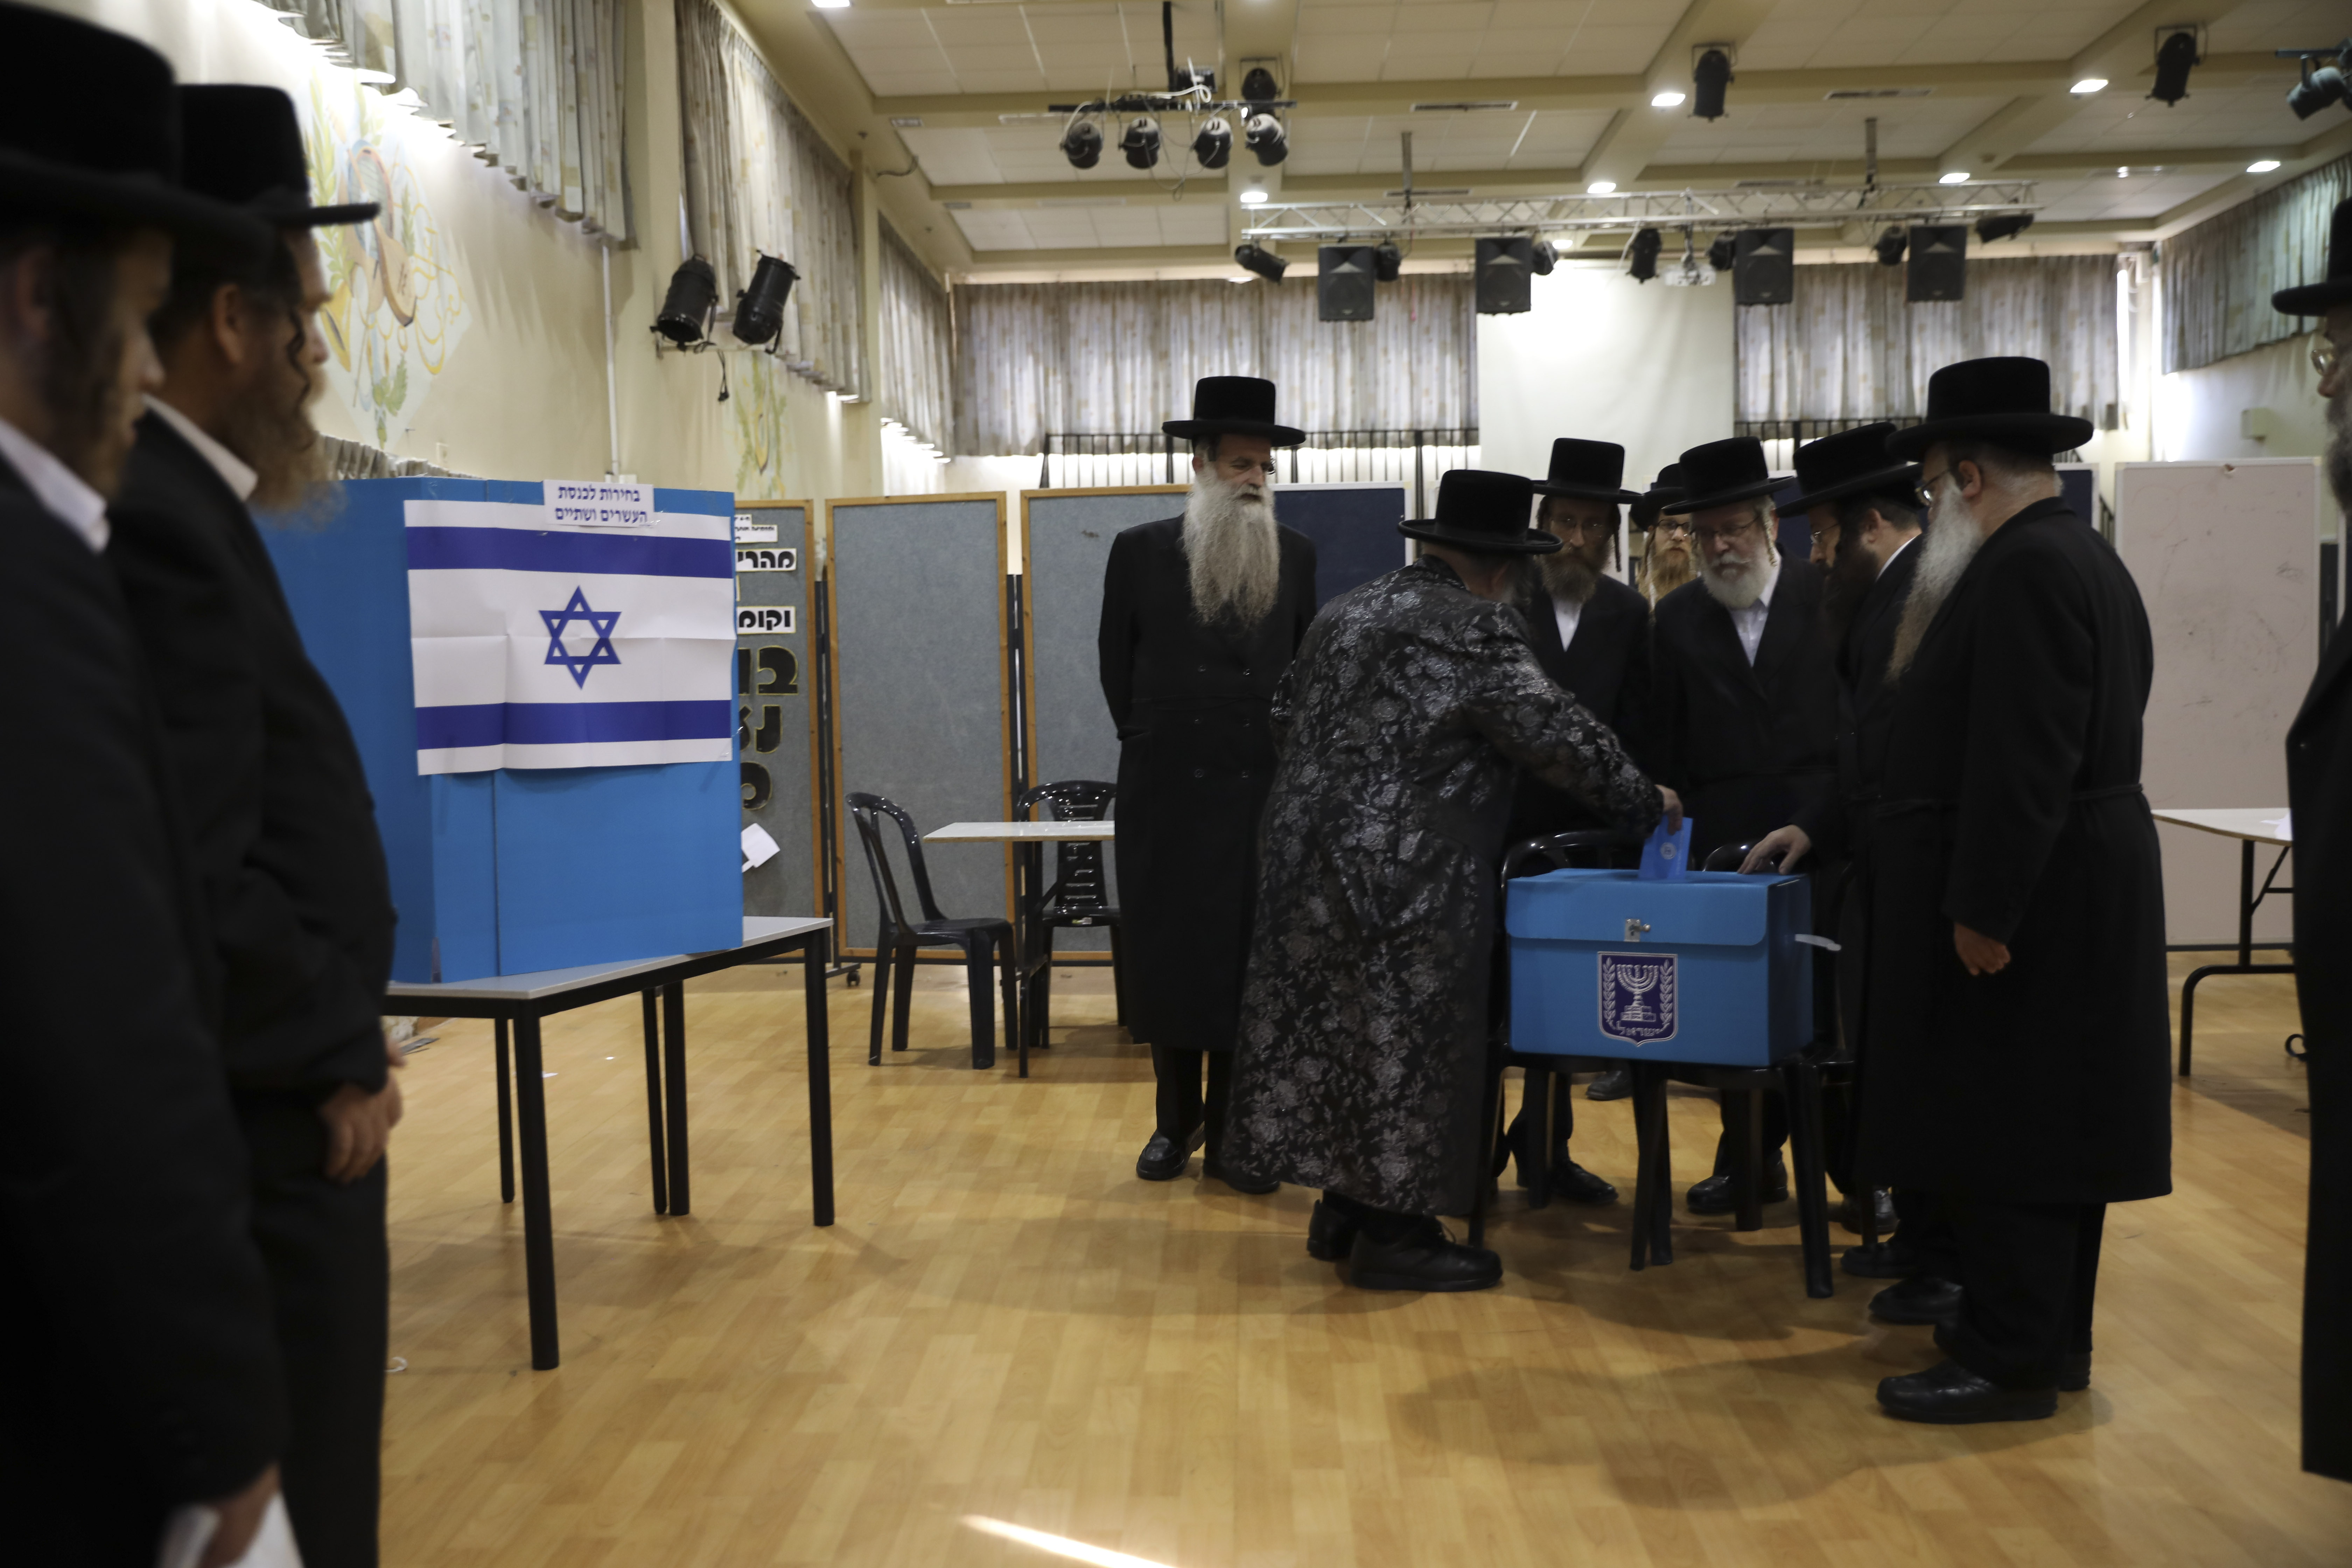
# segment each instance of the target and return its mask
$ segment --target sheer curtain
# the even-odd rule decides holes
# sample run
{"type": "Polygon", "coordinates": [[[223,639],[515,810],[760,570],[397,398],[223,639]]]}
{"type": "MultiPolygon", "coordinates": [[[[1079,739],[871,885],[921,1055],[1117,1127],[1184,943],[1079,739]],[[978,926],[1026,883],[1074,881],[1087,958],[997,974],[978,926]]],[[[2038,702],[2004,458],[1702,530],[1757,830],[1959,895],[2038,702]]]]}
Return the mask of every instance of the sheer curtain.
{"type": "Polygon", "coordinates": [[[944,450],[954,434],[950,418],[952,328],[949,295],[887,221],[881,224],[879,322],[880,353],[877,379],[881,414],[901,424],[916,441],[944,450]]]}
{"type": "Polygon", "coordinates": [[[414,91],[424,111],[566,219],[626,242],[631,233],[625,163],[624,0],[267,0],[273,7],[299,17],[307,37],[335,41],[345,64],[394,78],[393,91],[414,91]]]}
{"type": "Polygon", "coordinates": [[[2330,218],[2336,205],[2352,195],[2352,155],[2347,155],[2178,235],[2159,247],[2164,309],[2162,370],[2166,373],[2192,369],[2310,331],[2315,322],[2278,313],[2270,304],[2273,292],[2325,278],[2330,218]]]}
{"type": "Polygon", "coordinates": [[[958,453],[992,456],[1036,454],[1048,434],[1093,433],[1124,437],[1132,450],[1160,450],[1161,421],[1188,415],[1194,379],[1212,374],[1258,374],[1277,382],[1280,420],[1309,431],[1475,429],[1475,321],[1471,279],[1465,274],[1410,274],[1380,289],[1378,312],[1371,322],[1321,323],[1311,279],[1283,285],[1189,281],[966,285],[955,290],[953,399],[958,453]]]}
{"type": "Polygon", "coordinates": [[[1927,381],[1934,371],[1955,361],[1994,355],[2029,355],[2050,363],[2055,410],[2090,419],[2102,429],[2117,423],[2116,258],[2111,256],[1969,259],[1965,298],[1955,302],[1906,304],[1905,268],[1871,263],[1798,266],[1791,303],[1737,310],[1737,418],[1744,426],[1850,423],[1870,418],[1916,419],[1925,412],[1927,381]]]}

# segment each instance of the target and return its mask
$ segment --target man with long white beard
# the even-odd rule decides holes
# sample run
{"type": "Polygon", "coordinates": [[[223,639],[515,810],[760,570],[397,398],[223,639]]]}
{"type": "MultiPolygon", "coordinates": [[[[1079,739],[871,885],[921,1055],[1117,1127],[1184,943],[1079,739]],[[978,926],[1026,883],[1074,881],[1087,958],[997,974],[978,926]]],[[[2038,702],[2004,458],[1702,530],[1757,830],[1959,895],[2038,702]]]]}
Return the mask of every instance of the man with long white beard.
{"type": "MultiPolygon", "coordinates": [[[[1773,542],[1778,515],[1769,496],[1776,484],[1755,437],[1735,437],[1686,450],[1679,460],[1686,495],[1663,509],[1666,516],[1687,516],[1698,554],[1699,578],[1661,599],[1655,610],[1654,696],[1649,744],[1660,781],[1681,795],[1693,826],[1693,864],[1720,847],[1751,844],[1825,800],[1834,789],[1840,697],[1832,644],[1822,617],[1822,576],[1810,563],[1781,557],[1773,542]]],[[[1686,1199],[1693,1214],[1728,1214],[1738,1205],[1727,1162],[1731,1142],[1726,1130],[1712,1174],[1691,1186],[1686,1199]]],[[[1786,1139],[1785,1114],[1777,1097],[1766,1098],[1762,1144],[1769,1152],[1762,1199],[1777,1203],[1790,1194],[1780,1149],[1786,1139]]]]}
{"type": "Polygon", "coordinates": [[[2090,421],[2051,411],[2049,367],[2036,359],[1990,358],[1944,367],[1930,379],[1927,419],[1888,439],[1893,457],[1920,459],[1932,517],[1891,663],[1896,692],[1869,865],[1868,1052],[1861,1077],[1855,1172],[1863,1182],[1934,1196],[1939,1252],[1929,1272],[1959,1287],[1935,1339],[1949,1359],[1924,1372],[1881,1381],[1879,1403],[1901,1419],[1948,1424],[2043,1418],[2090,1381],[2093,1308],[2105,1205],[2169,1192],[2170,1073],[2161,865],[2154,826],[2139,781],[2143,717],[2154,668],[2151,631],[2137,586],[2112,548],[2063,502],[2052,458],[2092,437],[2090,421]]]}
{"type": "Polygon", "coordinates": [[[1203,377],[1195,386],[1192,418],[1167,422],[1164,431],[1193,443],[1193,481],[1183,515],[1128,529],[1115,538],[1107,569],[1098,643],[1101,682],[1121,743],[1116,809],[1128,1028],[1151,1047],[1157,1086],[1155,1131],[1136,1163],[1142,1180],[1172,1181],[1205,1142],[1205,1172],[1244,1193],[1270,1193],[1276,1185],[1225,1168],[1221,1159],[1227,1090],[1257,881],[1257,833],[1276,761],[1269,717],[1275,691],[1317,612],[1313,543],[1274,520],[1272,449],[1302,442],[1304,433],[1276,422],[1276,386],[1256,377],[1203,377]]]}
{"type": "MultiPolygon", "coordinates": [[[[2310,1109],[2311,1172],[2303,1358],[2303,1465],[2306,1470],[2352,1481],[2352,1350],[2343,1331],[2346,1302],[2352,1293],[2352,637],[2340,626],[2332,633],[2301,711],[2287,735],[2289,791],[2296,863],[2294,948],[2305,1044],[2310,1109]]],[[[2352,512],[2352,199],[2333,212],[2326,276],[2322,280],[2275,293],[2273,305],[2282,312],[2321,320],[2309,348],[2329,425],[2325,464],[2338,508],[2352,512]]]]}

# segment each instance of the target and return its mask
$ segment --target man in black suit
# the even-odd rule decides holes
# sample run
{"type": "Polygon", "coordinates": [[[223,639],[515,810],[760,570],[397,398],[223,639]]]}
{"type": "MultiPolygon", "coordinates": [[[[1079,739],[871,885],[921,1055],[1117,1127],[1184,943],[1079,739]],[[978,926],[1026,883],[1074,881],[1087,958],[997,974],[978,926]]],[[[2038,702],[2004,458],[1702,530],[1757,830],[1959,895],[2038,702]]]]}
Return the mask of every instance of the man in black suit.
{"type": "MultiPolygon", "coordinates": [[[[1769,496],[1775,484],[1755,437],[1735,437],[1686,450],[1679,460],[1686,496],[1663,509],[1665,515],[1688,516],[1699,559],[1699,579],[1662,597],[1655,609],[1654,694],[1648,742],[1659,781],[1678,793],[1693,825],[1692,858],[1696,864],[1723,845],[1750,844],[1819,805],[1834,790],[1839,698],[1833,647],[1822,616],[1822,577],[1809,563],[1782,558],[1772,542],[1778,515],[1769,496]]],[[[1727,1213],[1738,1203],[1726,1166],[1730,1142],[1727,1130],[1713,1174],[1692,1186],[1686,1200],[1694,1214],[1727,1213]]],[[[1772,1154],[1764,1184],[1768,1202],[1788,1196],[1785,1167],[1778,1152],[1787,1132],[1778,1097],[1767,1097],[1764,1139],[1772,1154]]]]}
{"type": "Polygon", "coordinates": [[[206,908],[221,992],[220,1039],[235,1107],[250,1152],[254,1232],[268,1267],[292,1403],[283,1489],[297,1543],[310,1568],[371,1568],[375,1562],[381,1420],[388,1316],[384,1144],[401,1106],[380,1024],[394,921],[369,790],[341,708],[305,653],[248,505],[277,510],[315,501],[325,477],[320,442],[309,416],[328,353],[315,317],[327,294],[312,227],[373,218],[376,206],[312,207],[294,102],[274,87],[199,86],[181,89],[185,174],[191,185],[268,224],[274,242],[257,258],[196,242],[180,247],[169,296],[151,324],[164,368],[114,505],[109,555],[138,632],[206,908]]]}
{"type": "Polygon", "coordinates": [[[268,236],[243,216],[180,188],[173,76],[163,58],[133,41],[46,10],[0,4],[0,56],[20,66],[0,105],[0,731],[9,748],[0,786],[0,986],[11,1011],[0,1036],[0,1226],[9,1256],[0,1338],[16,1351],[0,1378],[0,1510],[8,1519],[8,1561],[47,1564],[154,1564],[166,1534],[215,1511],[218,1523],[198,1561],[211,1566],[241,1558],[276,1496],[287,1406],[265,1273],[248,1223],[245,1155],[223,1080],[197,966],[199,901],[184,858],[132,631],[101,552],[142,389],[156,384],[145,318],[164,295],[174,237],[259,248],[268,236]]]}
{"type": "MultiPolygon", "coordinates": [[[[2352,1295],[2352,976],[2345,956],[2352,951],[2352,637],[2339,626],[2329,638],[2307,697],[2287,737],[2291,821],[2295,841],[2294,952],[2311,1103],[2311,1171],[2303,1353],[2303,1466],[2310,1471],[2352,1481],[2352,1350],[2343,1332],[2346,1302],[2352,1295]]],[[[2330,426],[2326,465],[2339,509],[2352,512],[2352,199],[2333,214],[2327,275],[2322,281],[2275,293],[2273,304],[2282,311],[2322,320],[2311,349],[2330,426]]]]}

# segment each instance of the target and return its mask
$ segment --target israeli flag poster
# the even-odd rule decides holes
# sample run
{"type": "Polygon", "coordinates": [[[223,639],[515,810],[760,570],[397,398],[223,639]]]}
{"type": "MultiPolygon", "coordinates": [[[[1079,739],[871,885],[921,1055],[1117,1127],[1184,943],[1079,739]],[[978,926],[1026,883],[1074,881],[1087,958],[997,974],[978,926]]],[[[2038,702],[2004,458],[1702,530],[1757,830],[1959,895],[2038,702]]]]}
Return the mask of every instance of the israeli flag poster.
{"type": "Polygon", "coordinates": [[[541,501],[415,499],[404,503],[419,774],[734,760],[734,550],[730,516],[656,510],[653,486],[547,482],[541,501]]]}

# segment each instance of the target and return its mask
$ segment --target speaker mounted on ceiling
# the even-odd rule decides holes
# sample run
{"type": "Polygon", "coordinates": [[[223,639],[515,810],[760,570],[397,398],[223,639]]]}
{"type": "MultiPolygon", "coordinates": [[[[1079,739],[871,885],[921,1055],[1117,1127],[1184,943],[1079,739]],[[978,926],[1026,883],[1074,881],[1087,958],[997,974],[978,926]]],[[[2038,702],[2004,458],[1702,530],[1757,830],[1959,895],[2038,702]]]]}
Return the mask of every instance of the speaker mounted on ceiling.
{"type": "Polygon", "coordinates": [[[1913,303],[1956,301],[1964,297],[1968,229],[1965,225],[1916,226],[1910,230],[1906,278],[1906,302],[1913,303]]]}
{"type": "Polygon", "coordinates": [[[1531,309],[1531,281],[1534,258],[1534,240],[1526,235],[1479,238],[1475,241],[1475,310],[1480,314],[1526,313],[1531,309]]]}
{"type": "Polygon", "coordinates": [[[1374,318],[1376,274],[1379,263],[1374,246],[1345,244],[1323,246],[1318,248],[1318,299],[1319,321],[1326,322],[1370,321],[1374,318]]]}
{"type": "Polygon", "coordinates": [[[1793,297],[1793,227],[1741,229],[1737,235],[1733,268],[1736,304],[1745,306],[1787,305],[1793,297]]]}

